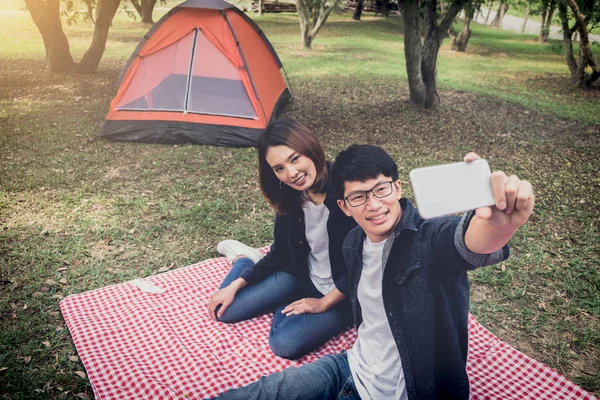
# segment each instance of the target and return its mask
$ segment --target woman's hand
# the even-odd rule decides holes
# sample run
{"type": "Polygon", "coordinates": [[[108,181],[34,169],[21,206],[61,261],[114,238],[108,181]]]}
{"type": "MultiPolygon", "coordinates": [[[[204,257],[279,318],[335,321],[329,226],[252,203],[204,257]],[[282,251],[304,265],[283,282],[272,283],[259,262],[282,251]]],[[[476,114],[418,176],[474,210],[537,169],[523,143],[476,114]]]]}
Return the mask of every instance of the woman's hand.
{"type": "Polygon", "coordinates": [[[323,298],[319,299],[315,298],[304,298],[294,302],[290,304],[282,310],[282,313],[286,315],[286,316],[303,314],[304,313],[321,313],[327,310],[328,308],[326,304],[323,300],[323,298]]]}
{"type": "Polygon", "coordinates": [[[217,317],[220,318],[228,307],[233,301],[235,297],[237,290],[234,285],[230,285],[222,289],[218,290],[211,295],[210,300],[208,304],[208,310],[209,314],[213,320],[217,321],[217,317]],[[215,310],[220,304],[221,307],[215,316],[215,310]]]}

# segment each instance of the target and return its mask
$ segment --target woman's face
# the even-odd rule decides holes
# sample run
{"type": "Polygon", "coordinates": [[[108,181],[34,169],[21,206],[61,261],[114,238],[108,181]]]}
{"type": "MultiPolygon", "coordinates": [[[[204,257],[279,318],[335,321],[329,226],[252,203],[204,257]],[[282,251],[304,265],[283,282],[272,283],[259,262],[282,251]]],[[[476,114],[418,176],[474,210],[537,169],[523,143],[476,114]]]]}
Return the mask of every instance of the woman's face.
{"type": "Polygon", "coordinates": [[[271,146],[266,153],[266,160],[273,170],[276,176],[280,181],[294,189],[300,191],[306,191],[312,187],[316,179],[317,174],[314,162],[308,157],[284,145],[271,146]]]}

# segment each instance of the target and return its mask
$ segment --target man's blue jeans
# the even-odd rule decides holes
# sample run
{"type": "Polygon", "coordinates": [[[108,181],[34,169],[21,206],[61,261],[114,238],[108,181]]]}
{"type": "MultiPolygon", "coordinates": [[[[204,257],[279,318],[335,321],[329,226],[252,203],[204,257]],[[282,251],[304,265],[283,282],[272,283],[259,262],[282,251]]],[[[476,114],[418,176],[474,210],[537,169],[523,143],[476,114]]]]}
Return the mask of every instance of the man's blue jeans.
{"type": "Polygon", "coordinates": [[[338,399],[359,400],[360,396],[356,390],[348,362],[346,351],[337,354],[324,356],[312,363],[295,368],[288,368],[281,372],[272,374],[242,388],[230,390],[220,395],[218,399],[241,400],[278,399],[294,400],[292,399],[305,400],[338,399]]]}
{"type": "MultiPolygon", "coordinates": [[[[238,292],[234,300],[219,320],[226,323],[233,323],[249,319],[267,312],[273,312],[274,316],[269,337],[269,344],[274,354],[283,358],[296,359],[319,347],[332,337],[342,332],[352,324],[352,316],[349,302],[345,299],[325,312],[316,314],[308,313],[286,317],[281,311],[289,304],[294,301],[305,297],[320,298],[324,296],[309,282],[304,282],[285,272],[276,272],[258,283],[245,287],[238,292]]],[[[235,261],[230,271],[223,281],[221,288],[228,286],[231,282],[238,278],[242,270],[246,267],[252,265],[253,261],[247,258],[242,258],[235,261]]]]}

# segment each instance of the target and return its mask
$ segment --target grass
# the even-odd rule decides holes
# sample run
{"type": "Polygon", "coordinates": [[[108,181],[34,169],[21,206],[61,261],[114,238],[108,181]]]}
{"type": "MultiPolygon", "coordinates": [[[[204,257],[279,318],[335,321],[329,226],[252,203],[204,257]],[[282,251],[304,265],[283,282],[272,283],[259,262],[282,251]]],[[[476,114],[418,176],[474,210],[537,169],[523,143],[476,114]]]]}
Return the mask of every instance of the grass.
{"type": "MultiPolygon", "coordinates": [[[[297,99],[289,115],[306,123],[321,138],[330,159],[351,142],[381,144],[396,157],[402,178],[415,166],[459,160],[466,151],[475,149],[495,167],[532,181],[537,200],[535,217],[511,241],[513,255],[506,263],[472,272],[472,313],[504,341],[554,368],[593,393],[600,394],[600,321],[598,232],[600,201],[599,161],[600,101],[598,90],[583,92],[570,87],[567,68],[555,42],[539,46],[532,37],[475,26],[467,54],[453,53],[445,41],[440,52],[438,77],[443,108],[428,112],[415,110],[408,104],[401,21],[392,15],[388,20],[367,15],[361,23],[352,22],[349,14],[334,14],[315,41],[311,53],[300,50],[297,16],[290,14],[268,15],[255,19],[272,42],[288,72],[297,99]]],[[[221,239],[234,238],[259,247],[272,239],[272,212],[259,194],[255,150],[182,145],[145,145],[87,140],[104,114],[106,101],[114,91],[111,84],[148,27],[118,14],[97,75],[49,74],[43,70],[44,49],[40,37],[27,12],[3,12],[22,8],[21,1],[9,0],[0,4],[0,36],[4,38],[0,59],[0,335],[0,399],[61,399],[93,396],[58,308],[58,301],[66,296],[187,265],[217,255],[214,247],[221,239]]],[[[82,24],[65,27],[75,59],[79,59],[91,41],[91,28],[82,24]]],[[[413,197],[407,184],[405,196],[413,197]]]]}

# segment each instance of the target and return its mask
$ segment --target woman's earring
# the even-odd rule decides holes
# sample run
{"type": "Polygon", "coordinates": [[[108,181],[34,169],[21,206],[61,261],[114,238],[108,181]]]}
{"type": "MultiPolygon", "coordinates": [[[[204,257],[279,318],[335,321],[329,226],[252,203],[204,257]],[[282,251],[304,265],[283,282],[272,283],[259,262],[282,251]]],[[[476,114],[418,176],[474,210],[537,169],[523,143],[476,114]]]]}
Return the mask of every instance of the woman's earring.
{"type": "Polygon", "coordinates": [[[280,179],[279,183],[279,187],[281,191],[283,186],[282,187],[282,182],[280,179]]]}

